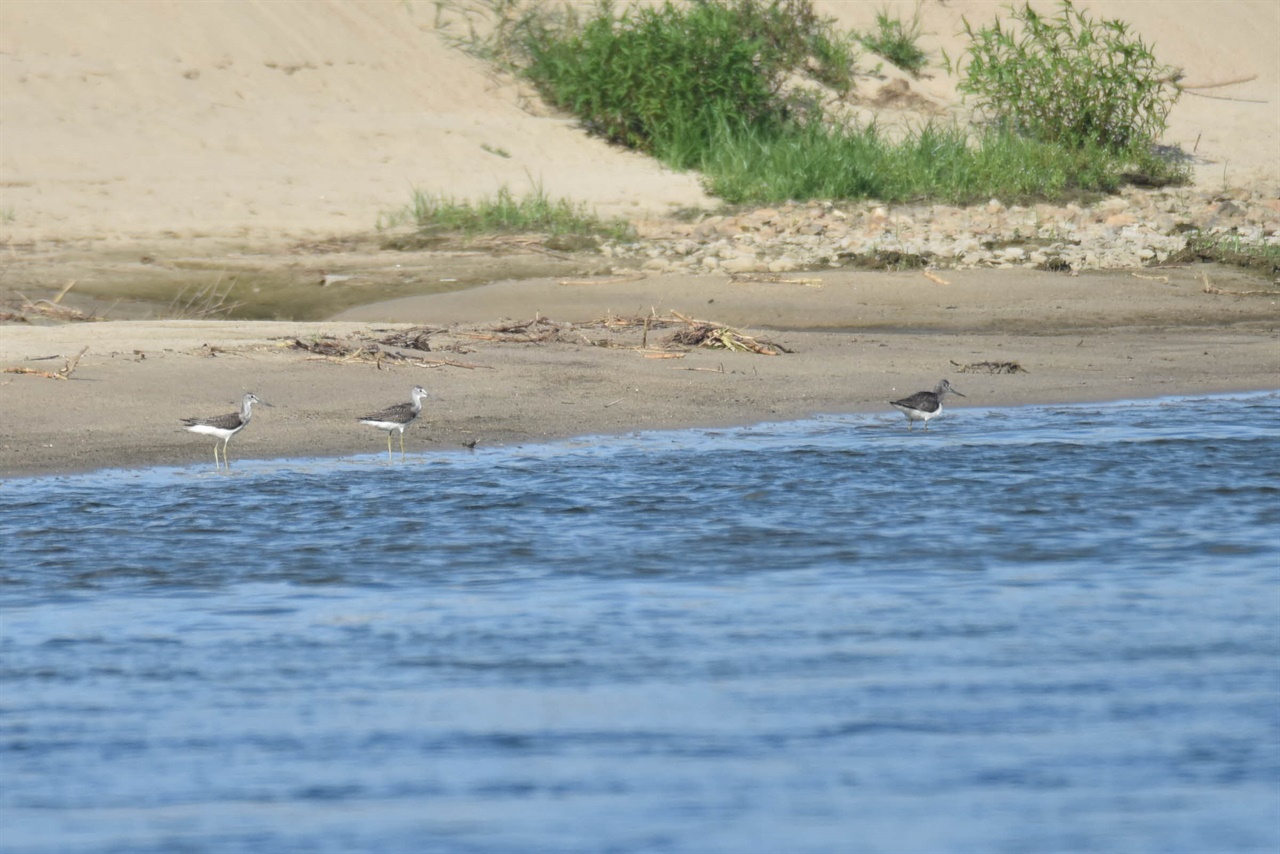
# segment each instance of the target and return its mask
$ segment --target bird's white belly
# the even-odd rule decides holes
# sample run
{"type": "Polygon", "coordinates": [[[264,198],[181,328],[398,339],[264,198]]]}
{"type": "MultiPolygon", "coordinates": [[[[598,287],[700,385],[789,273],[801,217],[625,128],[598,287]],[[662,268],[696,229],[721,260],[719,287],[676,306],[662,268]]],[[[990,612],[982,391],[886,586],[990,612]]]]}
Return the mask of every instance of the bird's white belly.
{"type": "Polygon", "coordinates": [[[193,425],[185,428],[190,432],[222,438],[234,433],[235,431],[214,427],[207,425],[193,425]]]}
{"type": "Polygon", "coordinates": [[[402,433],[407,425],[398,422],[370,420],[361,420],[360,423],[366,425],[389,431],[399,429],[402,433]]]}

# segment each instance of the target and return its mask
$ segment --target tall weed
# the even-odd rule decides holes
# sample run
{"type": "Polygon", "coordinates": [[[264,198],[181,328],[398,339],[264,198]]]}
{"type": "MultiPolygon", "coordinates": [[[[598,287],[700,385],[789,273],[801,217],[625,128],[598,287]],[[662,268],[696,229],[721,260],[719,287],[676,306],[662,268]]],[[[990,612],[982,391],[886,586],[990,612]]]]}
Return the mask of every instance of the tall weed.
{"type": "Polygon", "coordinates": [[[1094,145],[1117,151],[1155,141],[1167,126],[1167,115],[1180,94],[1177,71],[1158,62],[1149,47],[1122,20],[1092,19],[1069,0],[1062,0],[1057,15],[1046,18],[1027,4],[1009,9],[1014,26],[996,19],[992,24],[975,29],[966,19],[963,24],[969,40],[958,89],[974,100],[979,109],[1001,126],[1037,140],[1077,147],[1094,145]]]}
{"type": "Polygon", "coordinates": [[[859,39],[863,46],[914,76],[918,76],[928,63],[928,56],[918,43],[922,34],[919,3],[910,21],[890,17],[887,7],[876,13],[876,30],[863,35],[859,39]]]}

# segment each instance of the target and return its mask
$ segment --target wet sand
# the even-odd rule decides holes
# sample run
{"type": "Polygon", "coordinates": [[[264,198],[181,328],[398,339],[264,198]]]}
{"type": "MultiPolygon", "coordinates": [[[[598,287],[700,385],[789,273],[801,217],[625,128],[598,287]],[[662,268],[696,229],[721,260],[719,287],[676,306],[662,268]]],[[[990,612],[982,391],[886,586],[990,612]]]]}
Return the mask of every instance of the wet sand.
{"type": "Polygon", "coordinates": [[[252,424],[230,443],[230,460],[371,454],[385,451],[385,434],[357,423],[359,415],[407,398],[410,388],[421,383],[433,393],[422,416],[405,436],[411,455],[458,451],[466,445],[508,446],[574,436],[787,420],[820,413],[882,412],[884,429],[906,429],[904,419],[886,403],[947,378],[968,397],[951,401],[949,418],[964,418],[964,408],[1119,399],[1280,388],[1280,296],[1206,293],[1198,276],[1187,270],[1070,276],[1022,271],[942,271],[937,282],[920,273],[837,272],[780,276],[774,281],[734,282],[722,277],[502,282],[458,292],[362,307],[333,322],[122,321],[41,326],[7,325],[0,329],[0,366],[52,371],[87,346],[69,381],[0,373],[0,476],[19,476],[157,465],[212,465],[212,440],[183,431],[178,419],[231,412],[245,390],[275,405],[256,411],[252,424]],[[729,325],[793,351],[773,356],[699,348],[674,356],[655,347],[679,327],[592,323],[607,317],[669,316],[670,312],[729,325]],[[432,325],[431,352],[399,351],[413,358],[403,363],[326,359],[289,346],[296,338],[376,339],[417,324],[432,325]],[[563,324],[553,341],[517,342],[492,330],[504,319],[527,320],[539,315],[563,324]],[[1016,362],[1021,372],[992,374],[971,365],[1016,362]]]}

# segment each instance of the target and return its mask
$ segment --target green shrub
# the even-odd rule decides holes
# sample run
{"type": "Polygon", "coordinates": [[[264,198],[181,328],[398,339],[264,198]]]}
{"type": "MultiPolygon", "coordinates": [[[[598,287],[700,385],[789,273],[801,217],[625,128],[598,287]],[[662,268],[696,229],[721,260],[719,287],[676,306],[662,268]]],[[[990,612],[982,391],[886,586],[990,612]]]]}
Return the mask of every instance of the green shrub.
{"type": "MultiPolygon", "coordinates": [[[[1171,77],[1121,22],[1092,22],[1064,1],[1059,18],[1043,19],[1028,7],[1011,11],[1021,25],[1020,36],[1000,24],[976,32],[965,22],[972,41],[961,87],[998,121],[974,138],[967,128],[928,126],[895,143],[875,128],[843,127],[826,122],[819,95],[794,85],[801,75],[839,95],[853,89],[855,39],[815,13],[810,0],[697,0],[681,5],[615,7],[605,0],[586,10],[550,0],[438,0],[445,20],[438,24],[454,44],[533,82],[547,101],[575,115],[589,129],[613,141],[650,153],[673,168],[699,170],[708,191],[732,203],[778,203],[790,200],[874,198],[894,202],[936,199],[957,203],[984,201],[994,195],[1009,201],[1115,190],[1131,180],[1158,185],[1186,180],[1186,166],[1157,157],[1148,139],[1160,130],[1177,91],[1163,88],[1171,77]]],[[[905,25],[880,14],[880,31],[913,48],[919,32],[918,15],[905,25]]],[[[417,221],[424,228],[468,211],[441,209],[419,199],[417,221]]],[[[483,207],[503,210],[511,200],[499,197],[483,207]]],[[[509,227],[486,219],[486,227],[509,227]]]]}
{"type": "Polygon", "coordinates": [[[589,129],[615,142],[656,155],[678,167],[688,167],[687,154],[704,147],[720,115],[733,115],[753,128],[775,128],[794,118],[798,108],[811,107],[787,95],[784,85],[792,73],[803,73],[842,92],[852,86],[853,56],[849,41],[834,35],[830,23],[814,14],[810,0],[720,0],[687,6],[629,7],[618,15],[607,0],[581,25],[542,33],[537,41],[524,45],[530,60],[523,73],[548,101],[580,118],[589,129]]]}
{"type": "Polygon", "coordinates": [[[1018,27],[1007,26],[997,18],[991,26],[974,29],[966,19],[963,26],[970,41],[959,90],[974,97],[978,107],[1000,125],[1038,140],[1077,147],[1093,144],[1114,150],[1155,141],[1166,127],[1167,114],[1179,96],[1176,71],[1157,62],[1150,48],[1120,20],[1093,20],[1067,0],[1062,0],[1058,15],[1046,18],[1026,4],[1009,10],[1018,27]]]}

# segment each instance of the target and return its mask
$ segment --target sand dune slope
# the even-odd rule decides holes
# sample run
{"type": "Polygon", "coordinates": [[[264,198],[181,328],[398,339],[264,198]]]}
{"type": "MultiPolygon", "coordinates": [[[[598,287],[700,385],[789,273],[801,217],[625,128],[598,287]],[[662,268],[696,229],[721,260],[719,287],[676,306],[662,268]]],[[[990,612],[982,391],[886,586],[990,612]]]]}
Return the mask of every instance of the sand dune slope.
{"type": "MultiPolygon", "coordinates": [[[[487,195],[504,185],[521,192],[537,180],[549,194],[580,200],[612,215],[707,203],[695,175],[679,174],[588,137],[566,119],[524,109],[516,87],[493,79],[483,65],[445,46],[433,28],[434,5],[426,2],[163,1],[0,2],[0,238],[13,241],[90,238],[110,243],[141,238],[219,236],[259,241],[364,231],[407,201],[411,187],[463,197],[487,195]]],[[[1170,3],[1099,0],[1090,6],[1102,15],[1124,17],[1195,85],[1252,79],[1182,98],[1167,139],[1197,152],[1201,181],[1236,183],[1277,174],[1280,146],[1280,3],[1243,1],[1170,3]]],[[[925,48],[958,54],[961,15],[979,24],[1003,6],[979,0],[922,3],[925,48]]],[[[867,30],[883,2],[824,2],[817,5],[847,26],[867,30]]],[[[956,107],[954,81],[940,72],[909,85],[940,110],[956,107]]],[[[870,102],[893,74],[863,79],[859,93],[870,102]]],[[[891,12],[910,15],[915,3],[896,2],[891,12]]]]}

